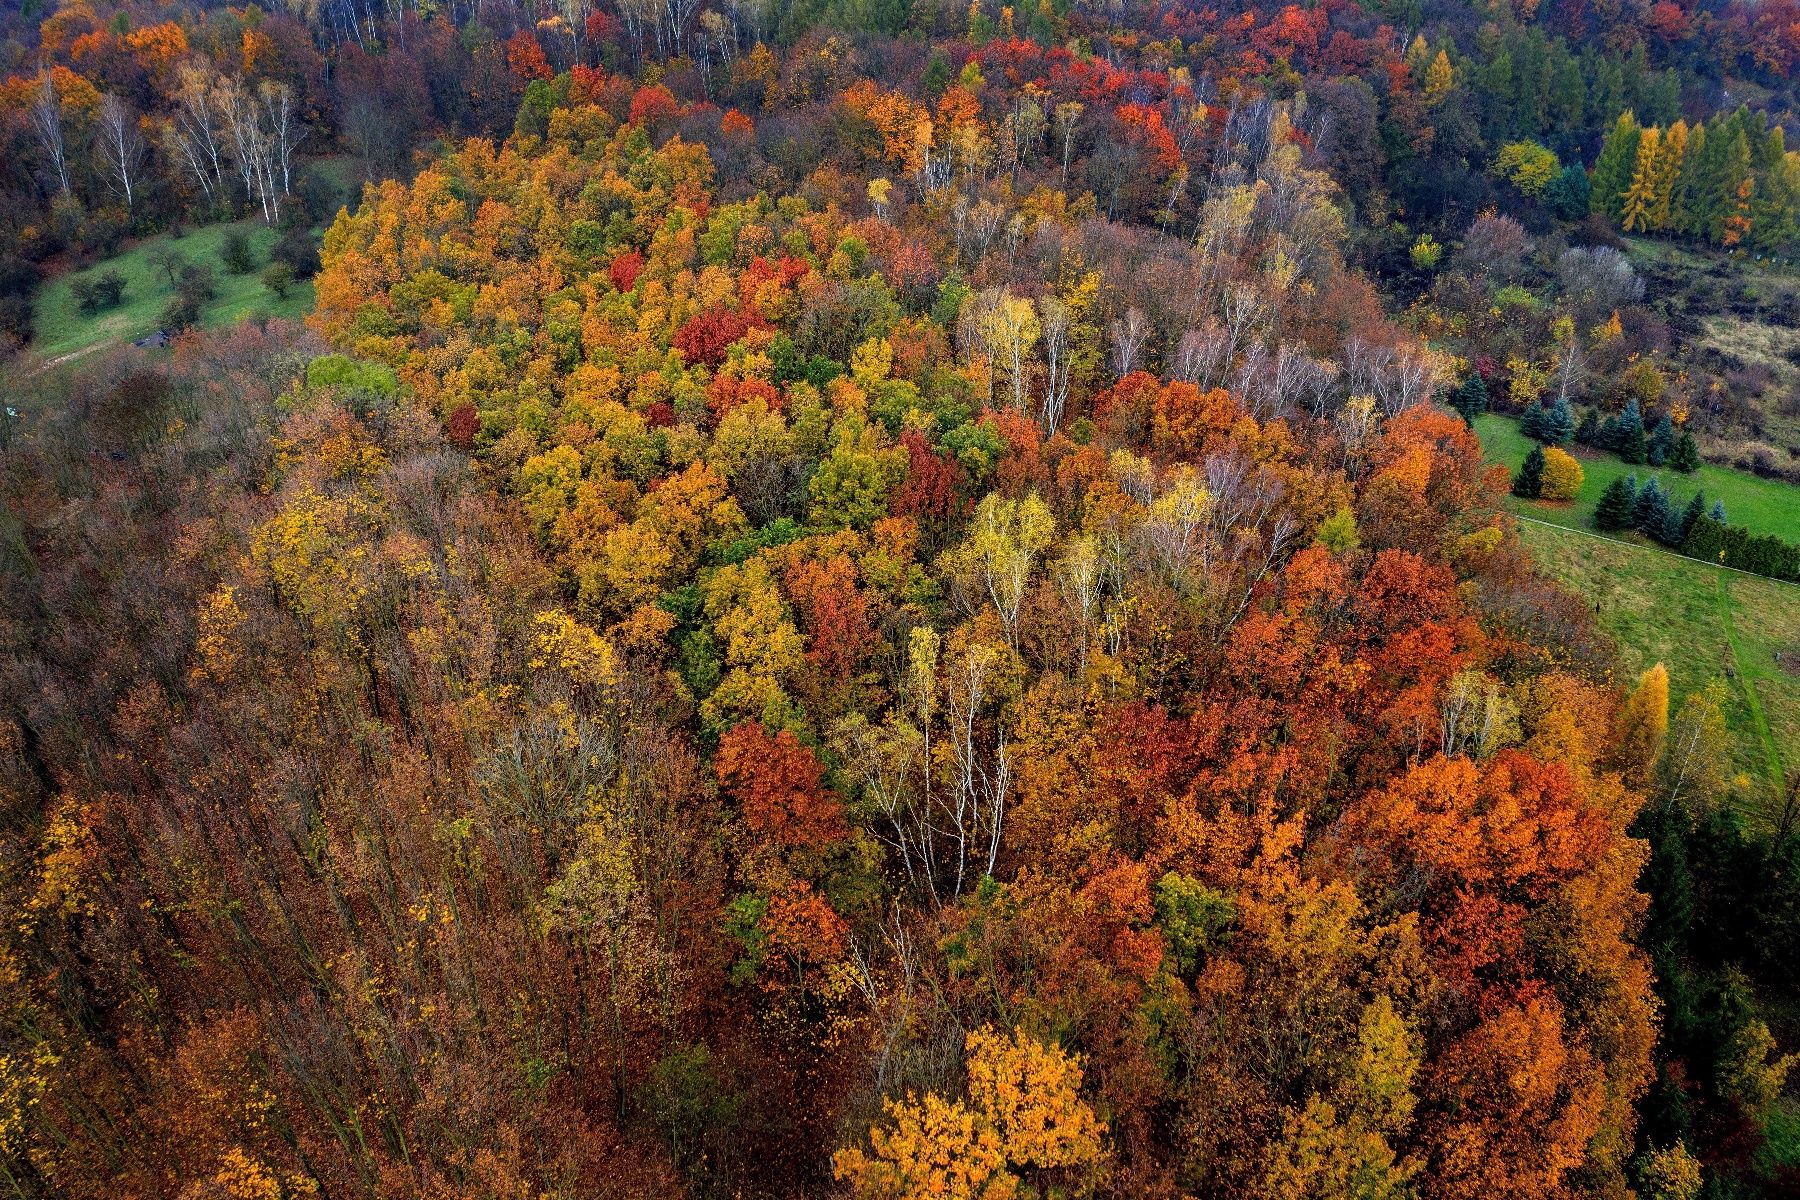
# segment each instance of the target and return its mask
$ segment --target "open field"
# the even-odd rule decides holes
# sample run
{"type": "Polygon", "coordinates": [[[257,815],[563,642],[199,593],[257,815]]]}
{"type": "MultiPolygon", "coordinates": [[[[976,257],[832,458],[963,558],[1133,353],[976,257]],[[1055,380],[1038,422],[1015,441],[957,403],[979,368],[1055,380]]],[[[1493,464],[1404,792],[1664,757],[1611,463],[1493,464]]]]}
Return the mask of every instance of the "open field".
{"type": "Polygon", "coordinates": [[[1744,782],[1740,801],[1751,810],[1767,811],[1780,795],[1780,781],[1800,767],[1800,637],[1800,586],[1739,574],[1650,547],[1523,521],[1520,536],[1542,565],[1570,589],[1597,604],[1599,622],[1619,642],[1624,668],[1633,674],[1661,660],[1670,672],[1672,710],[1689,693],[1722,679],[1731,694],[1726,710],[1734,769],[1744,782]],[[1785,653],[1789,666],[1776,660],[1785,653]]]}
{"type": "Polygon", "coordinates": [[[119,255],[48,282],[38,295],[36,336],[31,357],[40,363],[50,363],[154,332],[173,292],[166,274],[152,262],[151,255],[160,247],[171,246],[190,261],[212,266],[218,295],[201,316],[205,324],[225,324],[256,315],[294,318],[310,310],[314,298],[311,282],[296,283],[285,300],[278,300],[260,281],[260,272],[278,235],[258,220],[196,228],[180,238],[165,235],[136,242],[119,255]],[[115,269],[127,280],[121,305],[89,316],[79,311],[71,289],[73,282],[115,269]],[[219,256],[228,230],[241,228],[249,237],[256,256],[257,267],[243,276],[227,272],[219,256]]]}
{"type": "Polygon", "coordinates": [[[1734,413],[1722,434],[1699,433],[1703,451],[1722,459],[1736,459],[1761,447],[1782,467],[1800,465],[1800,334],[1796,331],[1796,295],[1800,293],[1800,263],[1751,256],[1735,257],[1718,250],[1656,238],[1626,238],[1628,254],[1647,282],[1646,300],[1669,321],[1680,347],[1679,361],[1720,378],[1732,394],[1732,405],[1748,411],[1734,413]]]}
{"type": "MultiPolygon", "coordinates": [[[[1713,499],[1723,500],[1730,522],[1747,526],[1753,533],[1767,533],[1800,543],[1800,487],[1779,480],[1763,479],[1743,471],[1704,463],[1693,475],[1626,464],[1613,453],[1572,445],[1566,448],[1580,460],[1586,477],[1580,493],[1573,502],[1509,501],[1516,512],[1548,523],[1576,529],[1592,529],[1593,510],[1600,494],[1613,479],[1635,472],[1641,484],[1654,475],[1673,493],[1677,504],[1685,504],[1697,486],[1705,492],[1709,506],[1713,499]]],[[[1476,431],[1489,458],[1515,472],[1534,443],[1519,432],[1517,422],[1511,417],[1490,413],[1476,420],[1476,431]]]]}
{"type": "MultiPolygon", "coordinates": [[[[1595,605],[1598,621],[1618,641],[1625,670],[1633,674],[1661,660],[1670,672],[1672,709],[1689,694],[1718,679],[1728,686],[1727,720],[1740,803],[1749,811],[1766,813],[1777,803],[1789,773],[1800,772],[1800,586],[1743,574],[1682,557],[1635,535],[1601,536],[1590,530],[1594,503],[1607,482],[1634,469],[1608,452],[1580,451],[1586,477],[1580,497],[1571,504],[1508,500],[1521,520],[1521,538],[1548,572],[1595,605]]],[[[1668,471],[1658,473],[1683,502],[1697,484],[1726,503],[1729,518],[1754,529],[1800,540],[1800,488],[1725,468],[1704,466],[1691,477],[1668,471]]],[[[1478,420],[1477,429],[1489,458],[1515,469],[1531,445],[1511,418],[1489,413],[1478,420]]],[[[1640,466],[1640,480],[1654,473],[1640,466]]]]}

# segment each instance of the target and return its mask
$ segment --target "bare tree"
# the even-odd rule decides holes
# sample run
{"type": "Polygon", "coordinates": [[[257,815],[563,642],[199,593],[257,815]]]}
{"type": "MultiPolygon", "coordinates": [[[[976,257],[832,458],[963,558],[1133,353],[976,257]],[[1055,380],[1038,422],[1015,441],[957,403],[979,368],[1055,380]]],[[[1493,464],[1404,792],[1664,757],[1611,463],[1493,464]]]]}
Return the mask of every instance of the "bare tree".
{"type": "Polygon", "coordinates": [[[99,106],[97,147],[104,173],[112,190],[122,198],[128,213],[133,209],[137,179],[142,168],[145,150],[137,115],[117,97],[108,93],[99,106]]]}
{"type": "Polygon", "coordinates": [[[1110,322],[1109,329],[1113,344],[1113,363],[1116,376],[1122,378],[1138,368],[1142,363],[1143,352],[1151,332],[1150,324],[1144,313],[1135,306],[1129,306],[1121,318],[1110,322]]]}
{"type": "Polygon", "coordinates": [[[46,72],[42,77],[37,94],[29,111],[29,120],[34,136],[56,174],[61,193],[66,196],[72,192],[61,106],[50,74],[46,72]]]}
{"type": "Polygon", "coordinates": [[[217,106],[213,82],[199,67],[187,66],[181,69],[173,114],[164,124],[163,142],[198,186],[210,205],[218,205],[225,191],[223,118],[217,106]]]}
{"type": "Polygon", "coordinates": [[[1073,147],[1075,134],[1083,111],[1083,105],[1072,101],[1056,105],[1055,113],[1056,126],[1061,139],[1061,180],[1064,187],[1067,183],[1068,169],[1073,147]]]}
{"type": "Polygon", "coordinates": [[[1038,316],[1041,329],[1041,339],[1046,366],[1045,391],[1039,423],[1046,435],[1053,434],[1060,424],[1068,398],[1070,382],[1070,343],[1071,315],[1067,306],[1055,297],[1047,297],[1038,303],[1038,316]]]}
{"type": "Polygon", "coordinates": [[[300,123],[292,90],[285,84],[264,80],[253,93],[237,81],[225,80],[215,89],[215,102],[230,140],[231,157],[248,196],[259,203],[266,223],[273,225],[279,220],[282,200],[291,194],[292,158],[306,131],[300,123]]]}

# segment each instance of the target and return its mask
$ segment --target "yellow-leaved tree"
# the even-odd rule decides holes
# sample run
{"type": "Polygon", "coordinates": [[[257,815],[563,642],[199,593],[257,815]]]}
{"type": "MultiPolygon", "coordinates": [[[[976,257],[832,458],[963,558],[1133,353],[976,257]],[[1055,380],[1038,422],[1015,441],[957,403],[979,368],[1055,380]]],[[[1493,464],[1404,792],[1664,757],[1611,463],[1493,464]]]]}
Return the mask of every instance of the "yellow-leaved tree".
{"type": "Polygon", "coordinates": [[[1008,1200],[1014,1196],[1079,1195],[1090,1193],[1104,1159],[1103,1125],[1079,1093],[1082,1075],[1079,1058],[1017,1030],[1008,1035],[986,1027],[970,1033],[966,1041],[968,1100],[948,1100],[934,1093],[883,1102],[888,1121],[871,1129],[869,1151],[855,1146],[837,1152],[833,1172],[858,1200],[1008,1200]]]}

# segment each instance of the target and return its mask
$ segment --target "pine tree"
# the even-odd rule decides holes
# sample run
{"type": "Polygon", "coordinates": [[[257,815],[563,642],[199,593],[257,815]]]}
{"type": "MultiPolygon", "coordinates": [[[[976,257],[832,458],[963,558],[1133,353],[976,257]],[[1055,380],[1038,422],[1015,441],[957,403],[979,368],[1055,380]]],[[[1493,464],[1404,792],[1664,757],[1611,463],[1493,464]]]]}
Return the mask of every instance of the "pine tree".
{"type": "Polygon", "coordinates": [[[1636,154],[1629,181],[1620,199],[1618,215],[1621,226],[1626,232],[1643,232],[1652,228],[1651,218],[1657,199],[1657,185],[1662,173],[1661,160],[1662,131],[1653,126],[1641,130],[1636,154]]]}
{"type": "Polygon", "coordinates": [[[1645,435],[1638,401],[1634,398],[1628,402],[1618,421],[1613,448],[1626,463],[1639,464],[1646,462],[1645,435]]]}
{"type": "Polygon", "coordinates": [[[1637,494],[1632,516],[1632,526],[1648,536],[1657,537],[1669,522],[1670,510],[1667,494],[1656,477],[1652,477],[1637,494]]]}
{"type": "Polygon", "coordinates": [[[1683,431],[1677,439],[1668,456],[1668,464],[1672,469],[1685,474],[1693,473],[1701,463],[1696,442],[1690,433],[1683,431]]]}
{"type": "Polygon", "coordinates": [[[1715,499],[1708,514],[1710,518],[1723,526],[1728,524],[1727,512],[1722,499],[1715,499]]]}
{"type": "Polygon", "coordinates": [[[1629,110],[1620,114],[1612,130],[1605,139],[1590,176],[1590,212],[1614,218],[1619,216],[1623,194],[1630,184],[1638,156],[1638,146],[1643,134],[1633,113],[1629,110]]]}
{"type": "Polygon", "coordinates": [[[1571,406],[1566,396],[1559,396],[1545,414],[1541,423],[1541,440],[1547,444],[1559,446],[1568,443],[1574,435],[1575,426],[1571,406]]]}
{"type": "Polygon", "coordinates": [[[1528,453],[1513,481],[1512,492],[1515,496],[1528,499],[1537,499],[1542,493],[1542,479],[1545,462],[1543,446],[1534,445],[1528,453]]]}
{"type": "Polygon", "coordinates": [[[1604,531],[1616,531],[1628,528],[1632,525],[1637,496],[1636,479],[1634,475],[1616,478],[1604,489],[1597,503],[1595,518],[1596,527],[1604,531]]]}

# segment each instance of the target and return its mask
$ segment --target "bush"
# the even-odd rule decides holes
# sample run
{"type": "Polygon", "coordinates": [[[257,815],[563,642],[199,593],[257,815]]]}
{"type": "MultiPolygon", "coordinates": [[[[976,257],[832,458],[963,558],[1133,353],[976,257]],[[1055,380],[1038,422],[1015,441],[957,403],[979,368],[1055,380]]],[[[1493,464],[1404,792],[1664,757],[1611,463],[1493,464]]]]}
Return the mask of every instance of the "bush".
{"type": "Polygon", "coordinates": [[[188,329],[198,324],[202,307],[191,297],[185,296],[179,292],[170,299],[161,315],[161,327],[166,332],[175,333],[188,329]]]}
{"type": "Polygon", "coordinates": [[[220,251],[221,260],[229,272],[235,275],[248,274],[256,266],[254,251],[248,236],[242,229],[234,228],[227,232],[220,251]]]}
{"type": "Polygon", "coordinates": [[[0,349],[11,349],[29,343],[34,334],[34,307],[31,299],[27,296],[5,295],[0,297],[0,349]]]}
{"type": "Polygon", "coordinates": [[[1558,448],[1550,447],[1543,451],[1543,464],[1541,490],[1542,499],[1565,501],[1575,499],[1584,481],[1584,473],[1580,464],[1573,456],[1558,448]]]}
{"type": "Polygon", "coordinates": [[[271,250],[271,260],[287,264],[293,272],[293,278],[297,280],[310,279],[321,267],[318,247],[306,229],[294,228],[285,233],[271,250]]]}
{"type": "Polygon", "coordinates": [[[181,268],[175,294],[162,314],[162,327],[169,332],[177,332],[197,325],[205,308],[216,296],[216,286],[211,268],[203,264],[189,264],[181,268]]]}
{"type": "Polygon", "coordinates": [[[100,311],[118,306],[122,301],[126,283],[124,277],[117,270],[108,270],[97,275],[71,282],[71,291],[82,314],[91,316],[100,311]]]}
{"type": "Polygon", "coordinates": [[[261,279],[265,287],[281,300],[286,300],[295,282],[293,268],[286,262],[277,260],[270,263],[262,272],[261,279]]]}

